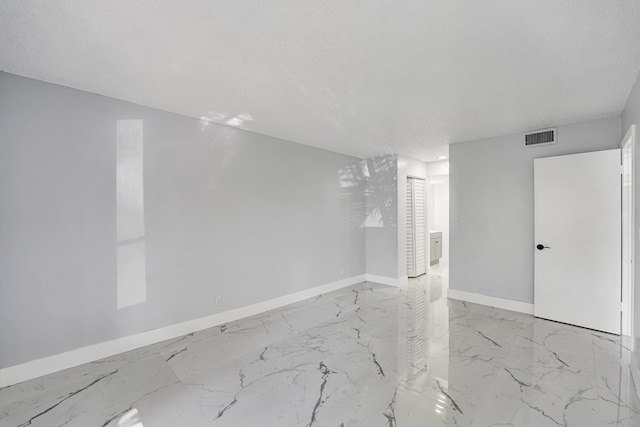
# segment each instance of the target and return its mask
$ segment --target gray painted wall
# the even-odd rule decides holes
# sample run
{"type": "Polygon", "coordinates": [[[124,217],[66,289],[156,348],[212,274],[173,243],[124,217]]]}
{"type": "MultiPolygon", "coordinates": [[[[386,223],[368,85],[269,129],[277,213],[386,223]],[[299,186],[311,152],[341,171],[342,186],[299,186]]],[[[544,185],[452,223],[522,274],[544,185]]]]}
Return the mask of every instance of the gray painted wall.
{"type": "Polygon", "coordinates": [[[225,126],[221,126],[75,90],[0,72],[0,349],[0,368],[88,345],[204,316],[365,273],[365,197],[360,176],[351,176],[360,166],[361,160],[225,126]],[[118,310],[116,306],[116,131],[118,120],[143,119],[144,139],[144,209],[146,256],[146,302],[118,310]],[[215,296],[221,296],[221,305],[214,306],[215,296]]]}
{"type": "Polygon", "coordinates": [[[397,160],[395,156],[381,156],[364,161],[364,173],[367,180],[366,191],[366,211],[367,217],[365,222],[366,238],[366,272],[372,274],[394,279],[398,277],[397,259],[398,255],[397,238],[398,225],[397,168],[397,160]]]}
{"type": "Polygon", "coordinates": [[[533,158],[544,157],[617,148],[621,140],[621,121],[619,116],[604,119],[558,127],[559,144],[550,146],[523,148],[522,133],[450,145],[450,288],[485,295],[529,303],[533,303],[533,263],[534,253],[533,158]],[[515,288],[513,297],[507,292],[510,287],[515,288]]]}
{"type": "Polygon", "coordinates": [[[624,136],[632,124],[640,124],[640,74],[633,87],[629,97],[627,101],[626,105],[621,114],[622,124],[622,135],[624,136]]]}
{"type": "MultiPolygon", "coordinates": [[[[634,285],[635,289],[634,298],[634,331],[635,349],[632,359],[636,366],[640,368],[640,240],[634,240],[635,260],[634,285]]],[[[625,107],[621,115],[622,121],[622,135],[624,137],[632,124],[636,124],[636,132],[640,132],[640,76],[639,76],[628,99],[625,107]]],[[[635,204],[635,227],[640,230],[640,146],[636,145],[635,150],[635,177],[634,182],[635,204]]],[[[640,232],[637,237],[640,239],[640,232]]],[[[636,138],[640,137],[637,133],[636,138]]]]}

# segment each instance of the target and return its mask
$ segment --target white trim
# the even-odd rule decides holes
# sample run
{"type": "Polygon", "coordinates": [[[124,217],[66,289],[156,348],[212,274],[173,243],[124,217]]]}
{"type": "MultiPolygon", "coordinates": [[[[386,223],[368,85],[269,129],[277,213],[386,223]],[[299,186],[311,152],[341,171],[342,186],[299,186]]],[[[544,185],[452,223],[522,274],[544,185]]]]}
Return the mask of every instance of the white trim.
{"type": "Polygon", "coordinates": [[[329,292],[337,290],[369,280],[366,274],[362,274],[334,282],[261,302],[196,319],[140,333],[46,357],[6,368],[0,369],[0,388],[15,384],[45,375],[149,345],[254,315],[278,308],[329,292]]]}
{"type": "Polygon", "coordinates": [[[533,304],[529,303],[488,296],[480,294],[467,292],[454,289],[448,289],[448,298],[494,307],[507,310],[529,314],[533,314],[533,304]]]}
{"type": "Polygon", "coordinates": [[[373,282],[386,285],[395,287],[399,287],[406,286],[407,282],[406,276],[398,278],[394,278],[383,276],[376,275],[367,273],[365,276],[365,280],[368,282],[373,282]]]}
{"type": "MultiPolygon", "coordinates": [[[[622,301],[621,308],[622,312],[621,331],[621,335],[629,337],[629,347],[631,351],[635,351],[634,326],[634,294],[635,290],[634,277],[635,243],[635,219],[634,217],[636,209],[635,200],[635,173],[636,125],[632,124],[621,142],[621,161],[622,165],[621,169],[623,176],[622,182],[624,183],[624,162],[623,160],[625,148],[628,144],[631,156],[630,165],[630,198],[628,201],[631,213],[627,219],[626,228],[628,232],[626,237],[630,243],[628,254],[629,259],[624,257],[625,254],[624,247],[621,248],[622,277],[622,301]],[[630,275],[626,278],[624,273],[625,267],[630,268],[630,275]]],[[[625,220],[624,212],[622,212],[621,219],[623,222],[622,226],[623,232],[625,227],[624,218],[625,220]]],[[[625,189],[624,184],[621,189],[623,200],[625,196],[625,189]]]]}

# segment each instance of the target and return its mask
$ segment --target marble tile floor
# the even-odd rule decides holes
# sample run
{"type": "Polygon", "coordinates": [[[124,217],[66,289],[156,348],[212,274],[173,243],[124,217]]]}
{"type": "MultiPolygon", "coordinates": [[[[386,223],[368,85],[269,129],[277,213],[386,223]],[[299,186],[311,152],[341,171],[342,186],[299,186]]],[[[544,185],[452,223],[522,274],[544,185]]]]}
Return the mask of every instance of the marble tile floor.
{"type": "Polygon", "coordinates": [[[329,426],[336,427],[367,426],[393,427],[426,426],[575,426],[640,425],[640,405],[625,362],[628,355],[617,337],[507,311],[446,299],[446,286],[435,273],[432,280],[414,280],[406,290],[365,283],[262,314],[11,386],[0,390],[0,427],[117,426],[120,415],[136,407],[145,427],[329,426]]]}

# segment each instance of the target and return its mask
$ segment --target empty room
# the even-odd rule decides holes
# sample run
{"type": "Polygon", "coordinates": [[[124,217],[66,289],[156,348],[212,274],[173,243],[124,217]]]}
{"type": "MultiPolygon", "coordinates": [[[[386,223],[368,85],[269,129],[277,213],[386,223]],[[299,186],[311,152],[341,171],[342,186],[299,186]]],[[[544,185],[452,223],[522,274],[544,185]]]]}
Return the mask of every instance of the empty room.
{"type": "Polygon", "coordinates": [[[0,0],[0,427],[217,427],[640,426],[640,279],[640,181],[636,159],[640,157],[640,0],[422,1],[298,1],[0,0]]]}

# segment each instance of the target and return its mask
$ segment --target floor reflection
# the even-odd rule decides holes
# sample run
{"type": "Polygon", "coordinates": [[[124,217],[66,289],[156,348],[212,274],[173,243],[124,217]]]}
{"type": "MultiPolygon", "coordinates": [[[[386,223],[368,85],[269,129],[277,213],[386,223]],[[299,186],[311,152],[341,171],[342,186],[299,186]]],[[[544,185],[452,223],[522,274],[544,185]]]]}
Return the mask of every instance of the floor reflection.
{"type": "Polygon", "coordinates": [[[640,407],[627,366],[628,354],[617,337],[534,318],[527,315],[446,299],[447,283],[446,264],[432,270],[432,276],[412,280],[407,288],[399,289],[365,283],[282,308],[0,390],[0,426],[116,426],[118,417],[134,406],[146,427],[194,426],[559,426],[639,425],[640,407]]]}

